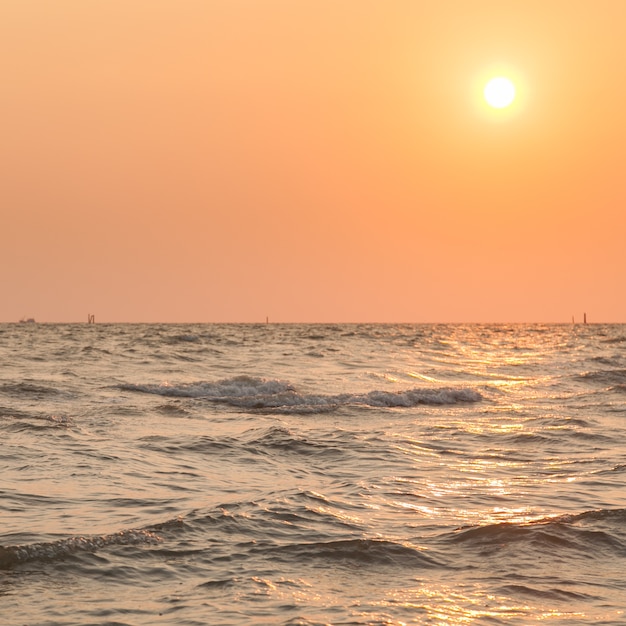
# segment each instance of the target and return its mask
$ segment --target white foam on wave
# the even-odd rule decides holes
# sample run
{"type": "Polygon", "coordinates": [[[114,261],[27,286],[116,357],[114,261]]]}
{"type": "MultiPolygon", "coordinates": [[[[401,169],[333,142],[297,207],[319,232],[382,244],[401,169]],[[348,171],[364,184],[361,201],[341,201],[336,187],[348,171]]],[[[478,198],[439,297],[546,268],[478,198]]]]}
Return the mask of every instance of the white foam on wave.
{"type": "Polygon", "coordinates": [[[370,406],[393,407],[407,407],[416,406],[420,404],[436,405],[455,404],[461,402],[477,402],[482,400],[482,395],[473,389],[463,388],[452,388],[444,387],[442,388],[434,388],[422,389],[418,388],[405,391],[396,392],[374,391],[369,393],[365,396],[366,400],[364,403],[370,406]]]}
{"type": "Polygon", "coordinates": [[[47,561],[59,559],[67,555],[79,552],[94,552],[105,547],[115,545],[128,545],[151,544],[159,542],[160,538],[156,533],[146,530],[127,530],[107,535],[95,536],[76,536],[52,542],[9,546],[0,546],[0,567],[9,567],[20,563],[43,560],[47,561]]]}
{"type": "Polygon", "coordinates": [[[175,385],[169,383],[136,385],[132,384],[125,384],[120,387],[125,390],[136,391],[172,397],[213,398],[217,399],[257,395],[272,395],[294,390],[290,383],[283,381],[266,379],[247,376],[239,376],[233,378],[212,382],[183,383],[175,385]]]}
{"type": "Polygon", "coordinates": [[[176,385],[165,383],[158,385],[123,385],[122,389],[173,397],[203,398],[237,407],[249,409],[269,409],[296,410],[300,412],[329,411],[340,406],[355,405],[370,407],[414,407],[420,405],[447,405],[461,403],[472,403],[482,400],[482,395],[473,389],[444,387],[438,388],[416,388],[399,391],[374,390],[368,393],[354,394],[347,393],[334,395],[322,394],[303,394],[296,391],[292,384],[286,381],[265,379],[247,376],[240,376],[213,382],[184,383],[176,385]]]}

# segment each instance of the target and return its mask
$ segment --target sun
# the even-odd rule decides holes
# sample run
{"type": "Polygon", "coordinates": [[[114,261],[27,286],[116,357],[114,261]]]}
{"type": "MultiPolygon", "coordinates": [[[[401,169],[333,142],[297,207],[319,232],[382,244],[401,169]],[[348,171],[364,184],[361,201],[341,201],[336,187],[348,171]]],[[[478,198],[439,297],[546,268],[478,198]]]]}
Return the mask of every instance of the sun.
{"type": "Polygon", "coordinates": [[[486,102],[493,108],[501,109],[510,106],[515,99],[516,91],[515,86],[511,80],[502,76],[498,76],[489,80],[485,86],[483,92],[486,102]]]}

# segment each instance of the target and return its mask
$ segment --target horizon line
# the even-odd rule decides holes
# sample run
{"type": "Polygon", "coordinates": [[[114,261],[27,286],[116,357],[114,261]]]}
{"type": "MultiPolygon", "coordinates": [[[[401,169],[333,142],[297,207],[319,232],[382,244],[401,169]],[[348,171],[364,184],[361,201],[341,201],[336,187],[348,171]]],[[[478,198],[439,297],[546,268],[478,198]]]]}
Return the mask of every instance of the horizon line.
{"type": "Polygon", "coordinates": [[[102,321],[98,322],[78,321],[37,321],[33,319],[26,321],[22,320],[0,321],[1,325],[33,326],[40,325],[138,325],[142,324],[147,325],[258,325],[388,325],[561,325],[565,326],[614,325],[626,324],[626,321],[509,321],[267,321],[137,321],[102,321]]]}

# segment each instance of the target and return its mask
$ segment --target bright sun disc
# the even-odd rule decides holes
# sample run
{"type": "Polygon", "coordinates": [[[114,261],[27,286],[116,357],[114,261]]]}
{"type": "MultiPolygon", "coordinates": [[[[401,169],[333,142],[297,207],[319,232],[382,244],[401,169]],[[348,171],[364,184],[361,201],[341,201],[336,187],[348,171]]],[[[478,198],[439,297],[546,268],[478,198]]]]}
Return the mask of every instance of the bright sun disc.
{"type": "Polygon", "coordinates": [[[484,89],[484,95],[485,99],[489,105],[495,108],[503,108],[509,106],[513,101],[515,97],[515,87],[509,78],[502,77],[495,77],[488,81],[484,89]]]}

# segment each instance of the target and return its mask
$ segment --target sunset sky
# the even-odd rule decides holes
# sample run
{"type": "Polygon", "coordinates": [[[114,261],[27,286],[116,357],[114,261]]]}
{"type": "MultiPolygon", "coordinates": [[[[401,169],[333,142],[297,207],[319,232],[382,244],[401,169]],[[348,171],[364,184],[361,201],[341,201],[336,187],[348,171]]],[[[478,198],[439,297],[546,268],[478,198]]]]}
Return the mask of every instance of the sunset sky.
{"type": "Polygon", "coordinates": [[[0,287],[0,322],[32,317],[43,322],[86,321],[89,312],[100,322],[263,322],[431,322],[568,322],[586,312],[591,322],[626,322],[626,7],[624,0],[374,0],[3,0],[0,4],[0,287]],[[497,74],[513,80],[518,94],[510,108],[490,109],[481,95],[485,82],[497,74]]]}

